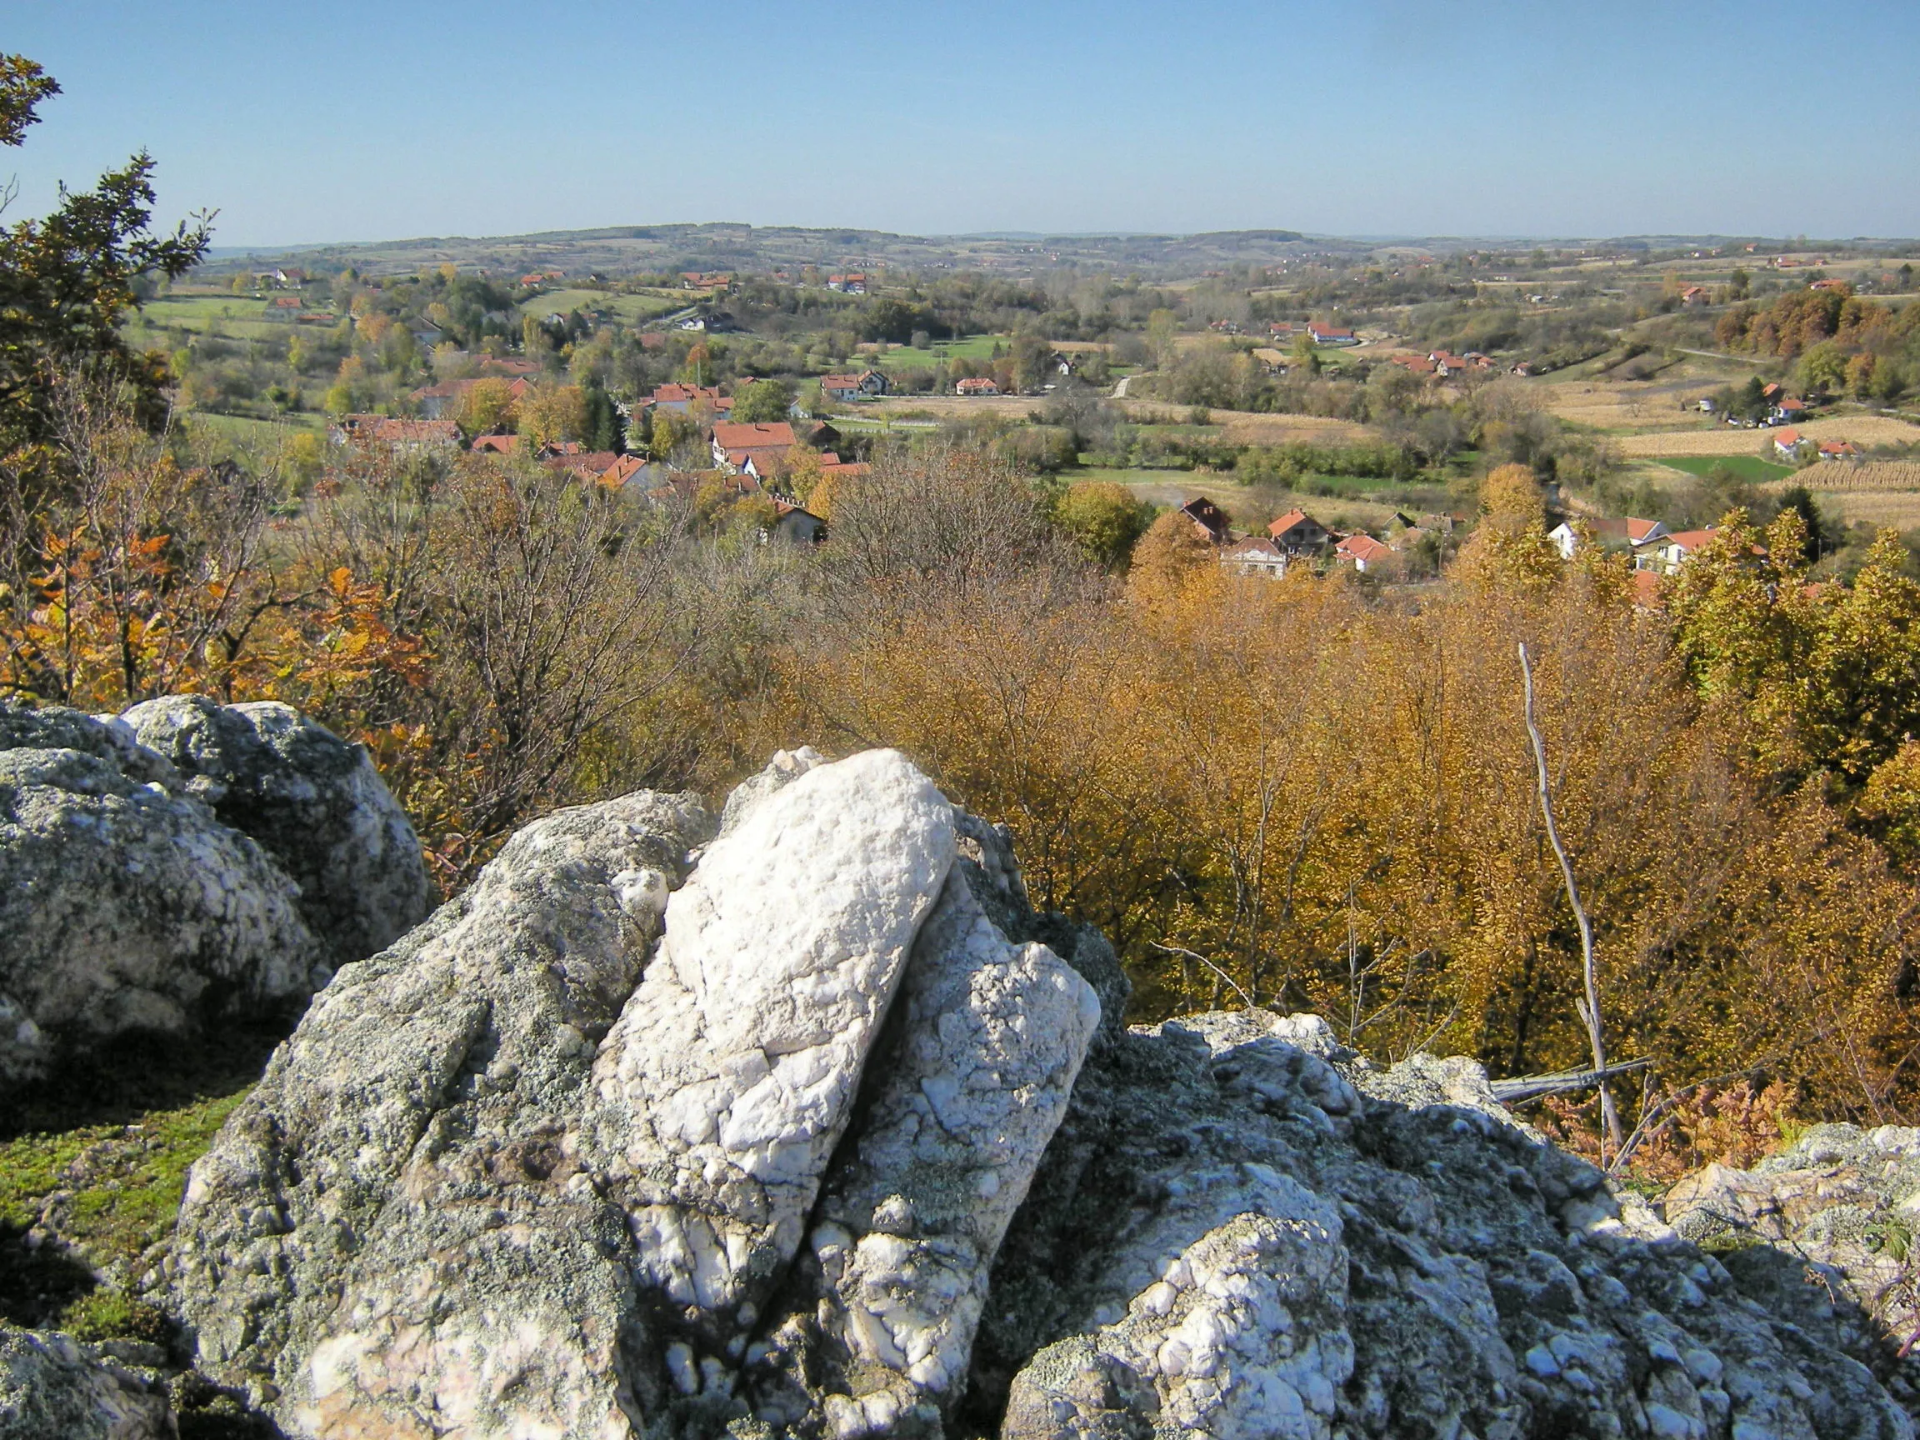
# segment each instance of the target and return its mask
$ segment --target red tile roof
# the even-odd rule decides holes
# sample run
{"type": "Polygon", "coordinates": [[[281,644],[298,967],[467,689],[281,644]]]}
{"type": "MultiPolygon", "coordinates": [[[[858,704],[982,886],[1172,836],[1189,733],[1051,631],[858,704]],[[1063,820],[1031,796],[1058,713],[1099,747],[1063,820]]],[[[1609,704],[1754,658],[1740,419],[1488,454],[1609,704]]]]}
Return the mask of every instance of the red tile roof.
{"type": "Polygon", "coordinates": [[[610,489],[618,489],[624,486],[636,473],[645,468],[648,462],[645,457],[634,455],[628,455],[617,457],[612,464],[598,476],[599,483],[610,489]]]}
{"type": "Polygon", "coordinates": [[[1802,442],[1803,438],[1796,429],[1790,427],[1778,431],[1775,436],[1775,445],[1784,448],[1795,448],[1802,442]]]}
{"type": "Polygon", "coordinates": [[[520,437],[516,435],[485,435],[474,438],[471,448],[474,452],[507,455],[515,454],[520,445],[520,437]]]}
{"type": "Polygon", "coordinates": [[[713,428],[713,439],[722,449],[731,450],[778,446],[784,448],[792,446],[797,441],[791,426],[788,422],[738,422],[717,423],[713,428]]]}
{"type": "Polygon", "coordinates": [[[649,399],[651,404],[688,404],[703,402],[716,409],[731,408],[732,400],[722,395],[719,388],[670,383],[657,387],[649,399]]]}
{"type": "Polygon", "coordinates": [[[1336,548],[1336,553],[1345,558],[1367,563],[1383,560],[1393,553],[1387,545],[1365,534],[1355,534],[1341,541],[1336,548]]]}

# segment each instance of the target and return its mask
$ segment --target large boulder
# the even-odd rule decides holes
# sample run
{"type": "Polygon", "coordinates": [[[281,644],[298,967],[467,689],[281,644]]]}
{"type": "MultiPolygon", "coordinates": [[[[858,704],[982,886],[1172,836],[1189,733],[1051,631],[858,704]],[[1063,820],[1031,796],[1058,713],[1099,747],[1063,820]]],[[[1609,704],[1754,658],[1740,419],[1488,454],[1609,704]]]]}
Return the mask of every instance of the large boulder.
{"type": "Polygon", "coordinates": [[[807,754],[784,758],[736,797],[724,835],[693,799],[644,794],[548,818],[517,835],[469,891],[387,953],[346,970],[317,1001],[191,1177],[166,1280],[211,1376],[246,1388],[298,1436],[694,1434],[755,1408],[805,1429],[830,1414],[838,1433],[891,1432],[899,1420],[936,1435],[959,1396],[994,1253],[1058,1122],[1101,1014],[1093,988],[1042,944],[1008,941],[973,894],[997,892],[962,831],[982,832],[897,753],[873,752],[830,766],[807,754]]]}
{"type": "Polygon", "coordinates": [[[164,1389],[95,1353],[65,1335],[0,1326],[0,1440],[176,1440],[177,1431],[164,1389]]]}
{"type": "Polygon", "coordinates": [[[44,1074],[61,1053],[131,1030],[183,1034],[205,1020],[274,1014],[298,1005],[329,974],[323,951],[301,916],[298,889],[253,840],[223,825],[186,790],[168,761],[139,745],[127,726],[58,708],[34,709],[0,703],[0,1085],[44,1074]]]}
{"type": "Polygon", "coordinates": [[[365,748],[343,740],[288,705],[265,701],[224,707],[202,696],[172,696],[136,705],[121,717],[141,745],[167,760],[221,823],[254,839],[300,887],[300,912],[336,967],[382,950],[426,917],[437,898],[414,828],[379,776],[365,748]]]}

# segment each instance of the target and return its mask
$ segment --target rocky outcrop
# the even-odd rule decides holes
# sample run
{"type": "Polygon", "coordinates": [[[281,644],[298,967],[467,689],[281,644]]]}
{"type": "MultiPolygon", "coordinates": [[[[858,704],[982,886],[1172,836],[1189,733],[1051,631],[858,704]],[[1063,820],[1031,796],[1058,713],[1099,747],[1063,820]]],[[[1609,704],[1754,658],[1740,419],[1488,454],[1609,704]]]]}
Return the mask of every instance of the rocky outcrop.
{"type": "MultiPolygon", "coordinates": [[[[1664,1196],[1664,1214],[1680,1235],[1712,1254],[1760,1304],[1789,1312],[1811,1293],[1827,1297],[1841,1343],[1863,1356],[1885,1351],[1889,1341],[1912,1346],[1920,1329],[1920,1129],[1886,1126],[1866,1130],[1850,1125],[1817,1125],[1781,1151],[1746,1171],[1716,1164],[1683,1179],[1664,1196]]],[[[1907,1387],[1912,1375],[1882,1363],[1889,1385],[1914,1409],[1920,1410],[1920,1396],[1907,1387]]]]}
{"type": "Polygon", "coordinates": [[[121,718],[0,702],[0,1086],[47,1074],[62,1054],[131,1030],[184,1035],[203,1023],[290,1015],[339,966],[381,949],[426,916],[433,897],[416,836],[364,753],[282,704],[222,706],[200,697],[171,697],[136,706],[121,718]]]}
{"type": "Polygon", "coordinates": [[[1092,988],[1043,946],[1006,942],[971,897],[954,809],[898,754],[876,751],[832,766],[788,756],[733,806],[724,836],[693,799],[644,794],[551,817],[518,834],[469,891],[387,953],[344,971],[310,1011],[190,1179],[168,1279],[209,1374],[247,1387],[299,1435],[623,1435],[664,1417],[677,1425],[740,1409],[757,1389],[812,1416],[837,1401],[880,1428],[918,1409],[934,1431],[958,1394],[993,1252],[1058,1119],[1099,1014],[1092,988]],[[922,1277],[939,1281],[908,1308],[896,1303],[922,1277]],[[781,1343],[755,1344],[779,1319],[781,1343]],[[786,1363],[801,1348],[821,1365],[786,1363]],[[826,1263],[844,1235],[845,1264],[826,1263]]]}
{"type": "Polygon", "coordinates": [[[1420,1056],[1384,1070],[1343,1049],[1321,1020],[1253,1012],[1124,1029],[1125,976],[1097,933],[1030,909],[1005,834],[954,808],[900,755],[877,751],[831,765],[807,751],[781,756],[713,818],[691,797],[642,794],[549,817],[517,835],[471,889],[380,956],[347,968],[319,998],[193,1173],[164,1281],[212,1379],[245,1388],[292,1437],[474,1437],[1045,1437],[1689,1437],[1912,1437],[1907,1377],[1859,1306],[1819,1286],[1759,1290],[1727,1254],[1703,1253],[1639,1200],[1509,1116],[1474,1063],[1420,1056]]]}
{"type": "Polygon", "coordinates": [[[165,1390],[62,1335],[0,1326],[0,1440],[176,1440],[177,1432],[165,1390]]]}
{"type": "Polygon", "coordinates": [[[413,826],[381,780],[364,748],[347,742],[287,705],[271,701],[223,706],[201,696],[173,696],[137,705],[121,716],[141,745],[166,759],[221,823],[254,839],[299,886],[301,914],[335,966],[382,950],[425,918],[437,899],[413,826]]]}
{"type": "Polygon", "coordinates": [[[1721,1261],[1687,1243],[1637,1198],[1515,1121],[1497,1104],[1478,1065],[1422,1056],[1383,1071],[1340,1048],[1322,1021],[1251,1014],[1197,1017],[1137,1034],[1093,1060],[996,1266],[989,1317],[975,1351],[975,1403],[989,1416],[1005,1401],[1001,1440],[1180,1435],[1385,1436],[1907,1437],[1913,1433],[1899,1378],[1876,1381],[1842,1306],[1812,1287],[1758,1305],[1721,1261]]]}
{"type": "Polygon", "coordinates": [[[300,914],[298,889],[253,840],[217,822],[164,759],[138,745],[127,726],[67,711],[0,706],[0,1030],[0,1084],[42,1075],[63,1051],[133,1029],[182,1034],[204,1018],[271,1013],[299,1002],[327,977],[323,953],[300,914]]]}

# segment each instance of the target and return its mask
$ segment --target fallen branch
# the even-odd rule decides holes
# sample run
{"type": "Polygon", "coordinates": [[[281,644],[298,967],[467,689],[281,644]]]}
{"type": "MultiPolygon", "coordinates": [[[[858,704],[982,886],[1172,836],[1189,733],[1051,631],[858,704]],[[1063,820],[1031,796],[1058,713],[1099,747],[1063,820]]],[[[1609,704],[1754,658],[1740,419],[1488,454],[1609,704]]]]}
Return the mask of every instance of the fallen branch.
{"type": "Polygon", "coordinates": [[[1604,1068],[1577,1070],[1493,1080],[1489,1082],[1493,1094],[1504,1104],[1516,1103],[1549,1095],[1595,1088],[1612,1078],[1646,1069],[1652,1062],[1650,1058],[1610,1064],[1604,1068]]]}

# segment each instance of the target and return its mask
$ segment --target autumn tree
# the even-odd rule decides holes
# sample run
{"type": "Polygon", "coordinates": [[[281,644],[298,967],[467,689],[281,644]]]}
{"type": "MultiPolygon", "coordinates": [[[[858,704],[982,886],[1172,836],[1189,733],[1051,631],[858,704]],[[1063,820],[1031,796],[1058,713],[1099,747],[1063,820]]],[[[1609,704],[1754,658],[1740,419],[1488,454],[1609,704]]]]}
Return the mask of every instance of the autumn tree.
{"type": "Polygon", "coordinates": [[[1134,546],[1153,519],[1152,508],[1123,486],[1108,482],[1084,482],[1070,486],[1055,507],[1055,521],[1070,535],[1087,558],[1109,569],[1124,566],[1131,557],[1134,546]]]}
{"type": "Polygon", "coordinates": [[[580,440],[584,435],[588,418],[585,391],[577,386],[544,385],[535,388],[523,397],[519,407],[518,432],[535,446],[569,440],[580,440]]]}

